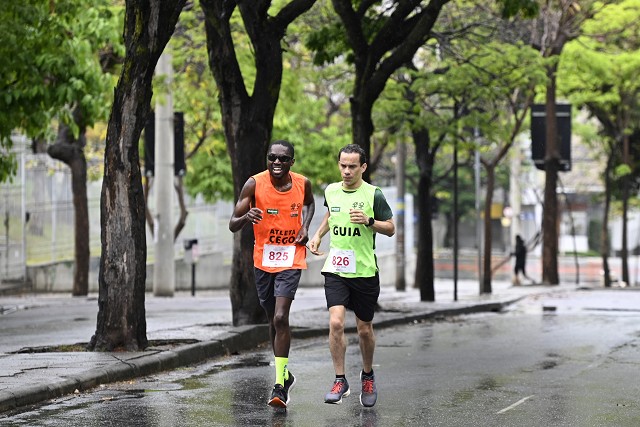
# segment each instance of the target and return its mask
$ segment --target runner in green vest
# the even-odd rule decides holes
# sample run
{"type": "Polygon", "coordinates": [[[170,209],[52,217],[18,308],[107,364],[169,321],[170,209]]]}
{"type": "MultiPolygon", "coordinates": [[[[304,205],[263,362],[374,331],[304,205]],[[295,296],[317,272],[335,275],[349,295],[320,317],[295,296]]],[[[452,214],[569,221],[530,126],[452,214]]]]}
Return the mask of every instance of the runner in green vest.
{"type": "Polygon", "coordinates": [[[325,294],[330,317],[330,327],[329,344],[336,376],[331,391],[325,395],[325,403],[339,404],[350,392],[345,370],[346,339],[344,332],[346,309],[354,310],[362,359],[360,403],[366,407],[374,406],[377,399],[377,392],[373,370],[373,356],[375,348],[375,337],[372,323],[380,289],[377,263],[375,253],[375,237],[377,233],[393,236],[395,229],[391,210],[381,190],[363,180],[362,175],[367,168],[366,155],[363,149],[354,143],[341,148],[338,157],[338,164],[342,178],[341,182],[330,184],[325,191],[325,205],[328,209],[317,231],[309,242],[309,250],[316,255],[323,255],[319,250],[322,237],[330,231],[330,251],[322,270],[325,280],[325,294]]]}

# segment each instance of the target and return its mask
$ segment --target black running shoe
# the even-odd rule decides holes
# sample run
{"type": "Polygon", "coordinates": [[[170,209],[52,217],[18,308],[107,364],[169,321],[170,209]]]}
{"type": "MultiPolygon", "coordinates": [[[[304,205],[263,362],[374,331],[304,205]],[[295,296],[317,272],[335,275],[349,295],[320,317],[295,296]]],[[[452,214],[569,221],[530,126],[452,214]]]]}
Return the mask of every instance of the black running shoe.
{"type": "Polygon", "coordinates": [[[273,389],[270,400],[268,401],[268,405],[274,407],[283,408],[287,408],[288,398],[288,394],[284,387],[280,384],[276,384],[273,389]]]}
{"type": "MultiPolygon", "coordinates": [[[[290,391],[294,386],[296,383],[296,379],[294,375],[289,370],[288,375],[289,373],[289,378],[284,381],[284,389],[287,394],[287,398],[290,400],[290,391]]],[[[287,401],[288,405],[289,401],[287,401]]]]}

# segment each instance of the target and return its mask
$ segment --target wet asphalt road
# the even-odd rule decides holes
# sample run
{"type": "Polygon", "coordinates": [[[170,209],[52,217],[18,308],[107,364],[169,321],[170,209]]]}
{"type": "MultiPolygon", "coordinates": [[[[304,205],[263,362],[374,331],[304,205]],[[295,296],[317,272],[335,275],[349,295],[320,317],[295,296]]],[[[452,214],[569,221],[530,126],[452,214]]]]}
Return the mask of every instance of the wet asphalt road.
{"type": "Polygon", "coordinates": [[[298,378],[288,411],[275,411],[265,404],[274,379],[270,351],[261,350],[129,382],[108,385],[91,392],[68,397],[22,412],[0,416],[1,426],[128,426],[151,427],[178,426],[587,426],[640,426],[640,386],[637,378],[640,365],[640,310],[623,298],[619,309],[599,309],[594,295],[576,294],[541,300],[529,298],[505,313],[475,315],[432,322],[418,323],[379,331],[375,362],[379,394],[378,405],[368,410],[359,405],[359,352],[355,336],[350,336],[347,362],[352,394],[340,405],[325,405],[322,398],[331,386],[333,374],[326,338],[294,341],[290,357],[290,368],[298,378]]]}

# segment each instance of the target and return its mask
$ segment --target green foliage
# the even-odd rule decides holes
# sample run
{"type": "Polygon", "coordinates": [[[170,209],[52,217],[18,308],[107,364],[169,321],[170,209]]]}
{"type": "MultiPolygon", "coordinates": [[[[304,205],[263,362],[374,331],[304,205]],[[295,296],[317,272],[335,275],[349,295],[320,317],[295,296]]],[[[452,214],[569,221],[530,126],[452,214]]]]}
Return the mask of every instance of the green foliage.
{"type": "MultiPolygon", "coordinates": [[[[315,52],[313,63],[316,65],[330,64],[337,58],[345,54],[349,49],[342,24],[338,20],[309,34],[306,39],[305,43],[307,47],[315,52]]],[[[347,60],[350,64],[353,60],[353,56],[347,53],[347,60]]]]}
{"type": "MultiPolygon", "coordinates": [[[[192,8],[183,12],[169,47],[173,56],[174,78],[172,89],[175,110],[184,112],[185,130],[185,155],[187,159],[187,171],[185,182],[187,193],[194,197],[200,195],[209,202],[220,199],[229,200],[233,199],[233,182],[230,161],[226,146],[222,127],[220,107],[217,100],[218,96],[217,88],[208,64],[204,26],[204,19],[201,8],[197,4],[192,8]]],[[[167,89],[161,82],[154,81],[155,97],[163,96],[167,89]]]]}
{"type": "MultiPolygon", "coordinates": [[[[613,178],[617,179],[631,175],[635,187],[634,192],[640,184],[640,159],[634,158],[634,143],[637,147],[640,130],[640,82],[637,77],[640,61],[640,0],[625,0],[605,5],[599,9],[595,15],[584,23],[582,36],[567,45],[558,72],[558,87],[578,108],[585,108],[600,124],[600,139],[593,139],[603,147],[612,147],[604,151],[615,160],[613,178]],[[632,165],[622,164],[622,147],[625,136],[629,139],[632,165]]],[[[620,197],[619,190],[621,186],[615,185],[613,197],[620,197]]]]}
{"type": "MultiPolygon", "coordinates": [[[[439,19],[442,23],[438,33],[451,35],[431,40],[415,55],[413,68],[399,70],[392,81],[388,82],[383,95],[374,107],[375,123],[402,135],[408,135],[410,131],[428,130],[429,134],[429,150],[436,155],[432,173],[435,193],[439,200],[439,212],[451,213],[453,178],[450,173],[453,162],[453,145],[457,144],[458,152],[459,213],[463,217],[475,212],[474,172],[471,163],[473,150],[479,149],[487,162],[496,162],[496,186],[506,188],[508,184],[508,168],[499,163],[504,149],[509,147],[522,123],[518,123],[525,115],[526,102],[532,95],[536,84],[544,84],[546,80],[544,60],[537,51],[518,41],[509,40],[501,29],[504,24],[484,8],[474,9],[469,5],[445,10],[439,19]],[[483,136],[479,139],[473,136],[476,129],[483,136]]],[[[417,182],[418,169],[408,162],[407,172],[412,175],[410,181],[417,182]]]]}
{"type": "Polygon", "coordinates": [[[85,126],[107,117],[110,105],[112,77],[104,73],[99,58],[100,49],[111,47],[116,52],[119,48],[119,34],[116,29],[122,27],[122,8],[112,8],[108,0],[95,1],[90,8],[82,0],[58,0],[54,2],[44,2],[36,0],[28,0],[17,2],[6,2],[0,10],[0,32],[2,39],[0,54],[3,58],[11,58],[0,63],[0,83],[3,95],[0,99],[0,148],[5,147],[0,153],[0,182],[15,171],[11,160],[6,155],[11,146],[10,137],[14,130],[25,133],[29,138],[46,134],[54,116],[68,124],[77,132],[77,126],[70,119],[70,112],[77,106],[82,107],[85,126]]]}
{"type": "MultiPolygon", "coordinates": [[[[285,139],[292,142],[296,151],[296,162],[291,170],[304,174],[311,180],[314,190],[319,192],[326,184],[340,179],[336,163],[337,153],[340,147],[350,142],[348,115],[341,106],[327,100],[341,97],[331,93],[332,89],[341,92],[344,87],[343,76],[344,71],[339,65],[319,68],[313,67],[311,55],[301,42],[300,35],[308,32],[313,20],[328,18],[318,8],[315,14],[303,17],[292,24],[282,45],[285,49],[282,84],[273,125],[273,139],[285,139]]],[[[176,110],[185,112],[185,151],[191,155],[188,161],[185,185],[189,194],[194,197],[199,195],[208,201],[233,199],[233,181],[229,156],[226,147],[216,85],[208,65],[201,9],[197,7],[183,13],[172,43],[175,73],[174,84],[174,102],[176,110]]],[[[237,14],[234,19],[236,52],[245,80],[252,86],[255,76],[254,57],[240,18],[237,14]]],[[[158,97],[165,90],[159,84],[158,97]]]]}
{"type": "Polygon", "coordinates": [[[217,200],[232,200],[234,195],[231,165],[224,141],[219,141],[208,144],[206,148],[199,150],[190,160],[187,174],[185,178],[185,185],[189,194],[193,196],[200,195],[208,202],[213,202],[217,200]]]}
{"type": "Polygon", "coordinates": [[[502,18],[508,18],[513,17],[519,14],[526,18],[530,18],[534,17],[538,14],[539,10],[539,3],[535,0],[498,0],[498,4],[502,6],[502,18]]]}
{"type": "Polygon", "coordinates": [[[287,139],[294,145],[296,152],[296,162],[293,167],[294,170],[308,177],[312,183],[314,191],[318,193],[329,183],[340,179],[337,164],[337,153],[341,147],[351,142],[347,117],[336,115],[326,120],[326,101],[322,98],[305,92],[305,86],[312,86],[323,75],[315,73],[308,62],[304,62],[306,51],[299,44],[285,56],[285,64],[282,87],[274,121],[273,139],[287,139]]]}

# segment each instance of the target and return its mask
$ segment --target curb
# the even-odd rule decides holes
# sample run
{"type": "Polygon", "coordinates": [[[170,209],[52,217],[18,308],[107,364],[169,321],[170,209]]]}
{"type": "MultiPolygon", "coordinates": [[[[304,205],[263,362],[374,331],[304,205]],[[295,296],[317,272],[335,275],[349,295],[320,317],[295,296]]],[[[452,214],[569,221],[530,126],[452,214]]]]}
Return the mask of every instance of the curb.
{"type": "Polygon", "coordinates": [[[117,382],[189,365],[201,362],[207,359],[224,356],[256,348],[260,344],[268,341],[268,330],[267,325],[249,325],[233,328],[214,340],[186,345],[174,350],[155,351],[141,356],[137,359],[117,362],[111,366],[104,368],[88,370],[65,380],[21,387],[13,391],[5,390],[0,392],[0,413],[10,410],[71,394],[91,389],[103,384],[117,382]]]}

